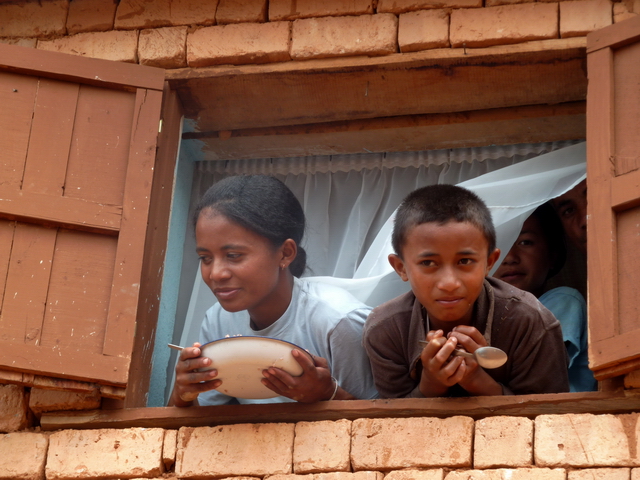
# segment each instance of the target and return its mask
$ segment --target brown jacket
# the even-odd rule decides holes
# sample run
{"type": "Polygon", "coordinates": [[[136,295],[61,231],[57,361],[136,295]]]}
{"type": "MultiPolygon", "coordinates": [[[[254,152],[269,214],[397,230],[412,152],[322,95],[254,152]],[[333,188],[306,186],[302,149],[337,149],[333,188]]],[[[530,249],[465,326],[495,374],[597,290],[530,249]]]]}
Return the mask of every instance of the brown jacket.
{"type": "MultiPolygon", "coordinates": [[[[534,296],[492,277],[486,277],[482,291],[474,306],[472,325],[482,332],[490,344],[505,351],[509,355],[506,364],[496,369],[487,370],[490,376],[503,386],[503,394],[555,393],[569,391],[566,351],[563,341],[560,323],[534,296]],[[487,319],[492,327],[487,332],[487,319]]],[[[366,321],[364,333],[364,344],[370,359],[375,383],[382,398],[408,397],[422,397],[418,387],[420,376],[415,370],[416,366],[420,369],[419,359],[423,346],[417,342],[426,338],[425,319],[420,305],[411,291],[374,308],[366,321]]],[[[465,394],[463,390],[459,386],[450,389],[450,395],[465,394]]]]}

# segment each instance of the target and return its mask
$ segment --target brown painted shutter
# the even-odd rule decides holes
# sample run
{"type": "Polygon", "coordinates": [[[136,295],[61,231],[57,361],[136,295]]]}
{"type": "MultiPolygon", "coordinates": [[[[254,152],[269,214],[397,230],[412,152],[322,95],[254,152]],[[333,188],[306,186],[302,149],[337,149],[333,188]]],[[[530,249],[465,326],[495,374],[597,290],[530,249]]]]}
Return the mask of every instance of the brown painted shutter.
{"type": "Polygon", "coordinates": [[[635,17],[590,34],[587,38],[588,65],[587,142],[588,248],[590,366],[598,379],[616,376],[640,368],[640,87],[640,17],[635,17]]]}
{"type": "Polygon", "coordinates": [[[38,386],[37,378],[69,379],[122,387],[127,383],[136,327],[136,319],[161,106],[164,70],[80,57],[0,44],[0,241],[0,377],[38,386]]]}

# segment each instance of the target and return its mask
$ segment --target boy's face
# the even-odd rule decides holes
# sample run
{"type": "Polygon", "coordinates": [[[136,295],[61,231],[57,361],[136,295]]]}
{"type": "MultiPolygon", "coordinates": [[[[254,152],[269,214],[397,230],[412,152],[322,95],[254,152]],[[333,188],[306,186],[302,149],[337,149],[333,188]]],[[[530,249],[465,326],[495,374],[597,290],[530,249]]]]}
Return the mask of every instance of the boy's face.
{"type": "Polygon", "coordinates": [[[443,225],[431,222],[418,225],[410,229],[402,249],[402,258],[396,255],[389,255],[389,262],[404,281],[409,281],[416,297],[429,313],[430,329],[442,329],[447,332],[457,325],[470,324],[474,303],[481,291],[484,279],[500,255],[498,249],[488,255],[488,242],[482,231],[470,223],[451,221],[443,225]]]}

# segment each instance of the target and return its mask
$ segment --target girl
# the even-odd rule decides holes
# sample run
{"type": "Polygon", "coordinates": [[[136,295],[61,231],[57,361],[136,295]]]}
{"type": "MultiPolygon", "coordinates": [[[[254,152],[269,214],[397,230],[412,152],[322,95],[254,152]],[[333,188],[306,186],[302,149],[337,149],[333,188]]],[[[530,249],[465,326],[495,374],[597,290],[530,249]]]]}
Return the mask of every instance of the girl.
{"type": "Polygon", "coordinates": [[[568,368],[570,392],[597,390],[597,383],[588,365],[587,309],[585,300],[577,290],[564,286],[546,290],[546,281],[559,272],[565,263],[566,251],[562,224],[553,207],[549,202],[539,206],[526,220],[516,241],[495,273],[494,276],[516,287],[531,293],[560,321],[569,362],[568,368]]]}
{"type": "Polygon", "coordinates": [[[295,401],[307,403],[332,399],[373,398],[377,396],[373,382],[368,359],[362,346],[362,328],[370,309],[345,291],[339,288],[299,278],[306,268],[306,255],[300,244],[304,235],[305,219],[301,205],[291,191],[278,179],[262,175],[229,177],[217,183],[208,190],[196,208],[194,216],[196,243],[203,278],[219,302],[207,311],[201,328],[200,342],[182,350],[176,368],[176,380],[169,404],[178,406],[295,401]],[[293,377],[280,369],[271,367],[263,371],[263,384],[281,396],[265,400],[237,399],[214,390],[222,384],[215,370],[201,372],[197,370],[211,365],[211,359],[201,356],[200,345],[227,335],[249,335],[279,338],[296,344],[308,350],[314,357],[313,361],[293,349],[292,354],[303,370],[302,376],[293,377]]]}

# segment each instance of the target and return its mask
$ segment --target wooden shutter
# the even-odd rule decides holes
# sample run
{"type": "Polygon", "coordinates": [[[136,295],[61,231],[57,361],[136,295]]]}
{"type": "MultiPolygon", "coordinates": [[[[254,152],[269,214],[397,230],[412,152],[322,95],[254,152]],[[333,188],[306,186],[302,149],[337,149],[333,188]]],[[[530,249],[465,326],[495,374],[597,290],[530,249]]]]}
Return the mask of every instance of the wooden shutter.
{"type": "Polygon", "coordinates": [[[588,249],[590,366],[598,379],[616,376],[640,368],[640,219],[640,17],[635,17],[590,34],[587,38],[588,69],[587,132],[588,249]]]}
{"type": "Polygon", "coordinates": [[[164,70],[0,44],[0,229],[0,378],[33,379],[51,377],[122,387],[127,383],[134,339],[163,88],[164,70]]]}

